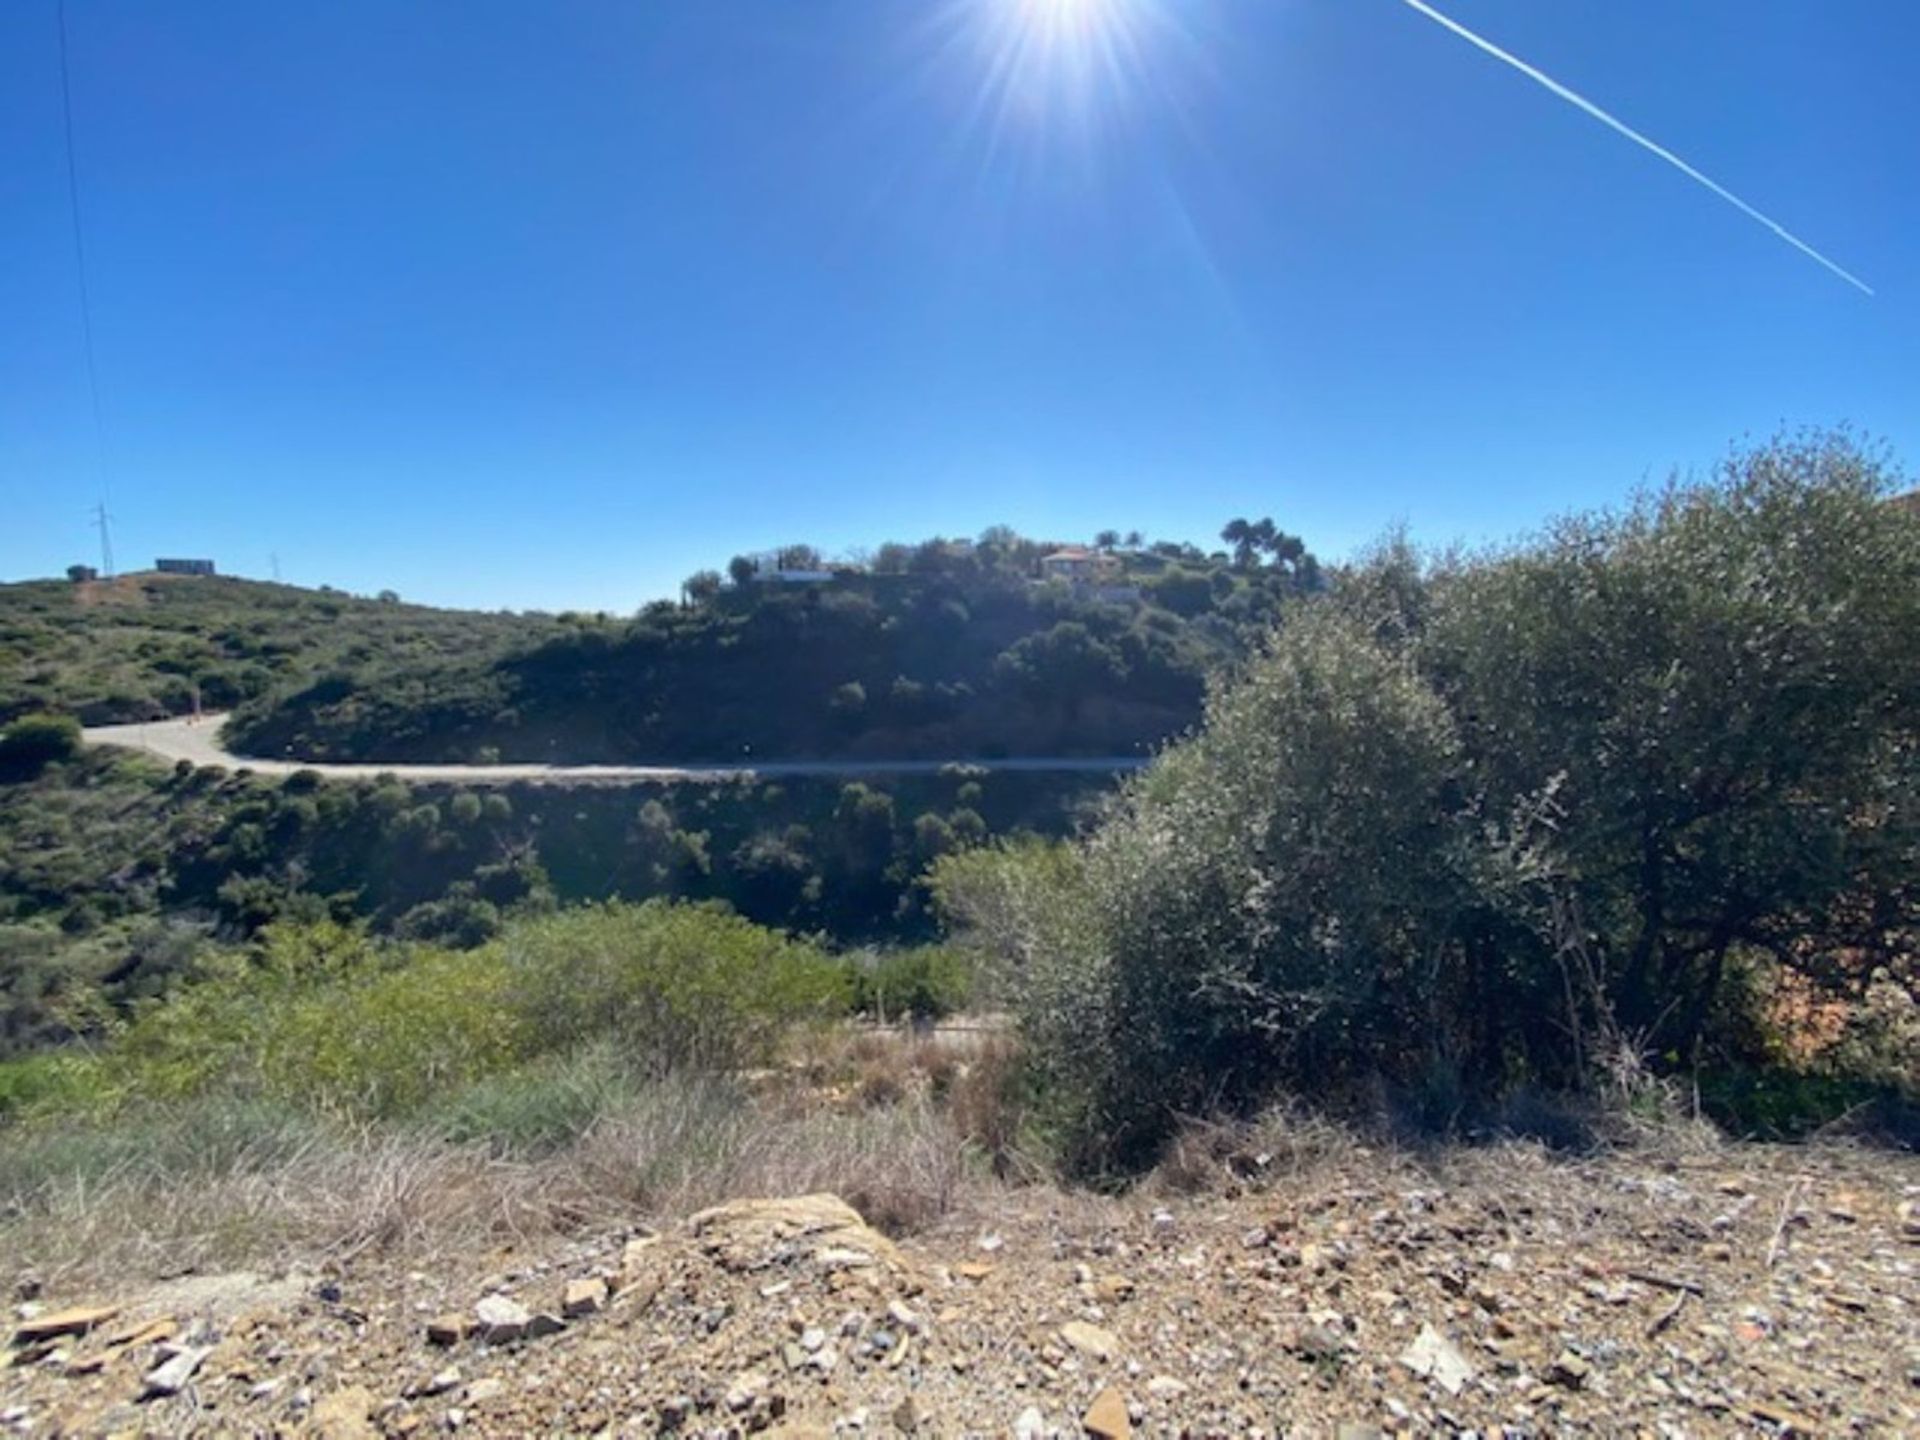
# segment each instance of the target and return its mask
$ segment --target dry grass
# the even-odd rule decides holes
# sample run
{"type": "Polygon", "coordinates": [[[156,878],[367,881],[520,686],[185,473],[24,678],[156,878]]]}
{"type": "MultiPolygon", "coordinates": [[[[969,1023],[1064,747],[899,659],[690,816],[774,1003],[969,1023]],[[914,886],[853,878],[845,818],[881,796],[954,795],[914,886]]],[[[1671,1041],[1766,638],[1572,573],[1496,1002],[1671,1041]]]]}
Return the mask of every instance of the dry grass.
{"type": "MultiPolygon", "coordinates": [[[[1092,1195],[1059,1189],[1033,1147],[1018,1040],[1001,1030],[942,1034],[850,1027],[814,1037],[750,1083],[724,1077],[629,1085],[593,1066],[503,1085],[460,1109],[468,1130],[392,1124],[353,1130],[237,1102],[144,1111],[138,1121],[91,1131],[13,1132],[0,1156],[0,1279],[31,1273],[60,1289],[247,1265],[276,1269],[366,1256],[414,1266],[638,1222],[662,1223],[726,1199],[829,1191],[843,1196],[877,1226],[900,1235],[1006,1205],[1017,1185],[1022,1206],[1069,1206],[1092,1195]]],[[[1524,1174],[1536,1196],[1565,1191],[1569,1210],[1606,1150],[1627,1150],[1665,1165],[1713,1164],[1722,1141],[1675,1103],[1620,1120],[1601,1149],[1559,1151],[1529,1140],[1473,1145],[1396,1142],[1389,1127],[1346,1124],[1304,1107],[1279,1107],[1250,1122],[1187,1121],[1157,1168],[1133,1188],[1133,1204],[1283,1190],[1295,1198],[1439,1178],[1496,1189],[1502,1174],[1524,1174]]]]}
{"type": "Polygon", "coordinates": [[[1218,1121],[1190,1118],[1181,1125],[1160,1163],[1143,1182],[1142,1192],[1154,1198],[1203,1195],[1231,1196],[1281,1185],[1297,1192],[1363,1169],[1377,1180],[1384,1170],[1412,1170],[1412,1154],[1387,1143],[1372,1142],[1356,1129],[1298,1106],[1279,1106],[1248,1122],[1218,1121]]]}
{"type": "Polygon", "coordinates": [[[1003,1021],[962,1020],[923,1032],[906,1027],[854,1026],[814,1039],[804,1051],[789,1057],[790,1073],[777,1078],[782,1085],[797,1075],[814,1093],[839,1108],[857,1113],[890,1106],[921,1105],[937,1111],[960,1139],[978,1153],[997,1177],[1031,1182],[1046,1178],[1050,1169],[1036,1153],[1023,1086],[1023,1053],[1019,1040],[1003,1021]]]}
{"type": "Polygon", "coordinates": [[[302,1123],[264,1124],[258,1139],[193,1154],[181,1141],[200,1124],[152,1122],[146,1135],[10,1137],[15,1146],[0,1167],[0,1280],[30,1274],[63,1288],[92,1279],[150,1278],[242,1265],[278,1268],[374,1254],[411,1264],[615,1224],[667,1220],[731,1197],[830,1191],[843,1195],[877,1225],[900,1233],[928,1225],[949,1212],[963,1192],[993,1184],[951,1121],[925,1098],[847,1113],[800,1098],[786,1103],[753,1100],[729,1081],[708,1080],[653,1085],[598,1114],[573,1140],[539,1156],[513,1158],[481,1143],[456,1143],[418,1129],[388,1127],[349,1131],[302,1123]]]}

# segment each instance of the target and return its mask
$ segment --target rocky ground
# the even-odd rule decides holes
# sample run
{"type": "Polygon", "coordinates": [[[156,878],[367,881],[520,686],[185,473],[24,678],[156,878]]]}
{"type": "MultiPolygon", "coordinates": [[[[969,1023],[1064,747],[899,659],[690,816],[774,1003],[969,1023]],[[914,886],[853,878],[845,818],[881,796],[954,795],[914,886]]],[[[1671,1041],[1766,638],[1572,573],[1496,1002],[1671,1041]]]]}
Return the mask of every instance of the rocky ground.
{"type": "Polygon", "coordinates": [[[1459,1152],[1423,1163],[1353,1148],[1311,1161],[1249,1149],[1218,1158],[1208,1192],[1105,1200],[1035,1188],[955,1213],[926,1233],[890,1242],[832,1196],[735,1203],[671,1227],[463,1257],[404,1274],[369,1254],[288,1276],[185,1276],[133,1295],[35,1295],[19,1301],[18,1330],[0,1365],[0,1425],[20,1434],[627,1435],[1429,1435],[1920,1435],[1920,1158],[1861,1150],[1716,1147],[1675,1158],[1640,1152],[1567,1162],[1518,1146],[1459,1152]]]}

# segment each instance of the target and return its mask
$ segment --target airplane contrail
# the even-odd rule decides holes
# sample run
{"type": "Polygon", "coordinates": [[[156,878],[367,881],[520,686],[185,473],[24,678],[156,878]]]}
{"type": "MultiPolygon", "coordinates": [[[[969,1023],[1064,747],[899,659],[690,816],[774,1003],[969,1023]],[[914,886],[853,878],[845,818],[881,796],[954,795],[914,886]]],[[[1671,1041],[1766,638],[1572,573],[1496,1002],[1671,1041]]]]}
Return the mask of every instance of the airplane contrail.
{"type": "Polygon", "coordinates": [[[1661,159],[1718,196],[1841,279],[1870,296],[1875,293],[1870,286],[1787,230],[1786,228],[1672,152],[1535,67],[1433,8],[1423,0],[1402,0],[1410,8],[1517,71],[1661,159]]]}

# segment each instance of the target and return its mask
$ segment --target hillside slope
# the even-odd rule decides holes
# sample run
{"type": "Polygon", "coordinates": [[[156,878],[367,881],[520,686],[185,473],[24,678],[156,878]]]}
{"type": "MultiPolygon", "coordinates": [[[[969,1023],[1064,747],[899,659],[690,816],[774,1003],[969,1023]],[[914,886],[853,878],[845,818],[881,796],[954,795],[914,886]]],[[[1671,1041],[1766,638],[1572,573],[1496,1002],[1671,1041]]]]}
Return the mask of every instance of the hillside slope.
{"type": "Polygon", "coordinates": [[[373,667],[402,671],[433,665],[451,656],[489,655],[534,645],[557,631],[557,621],[545,616],[453,611],[243,579],[139,573],[94,582],[37,581],[0,585],[0,723],[32,710],[71,713],[88,725],[125,723],[205,710],[222,710],[277,688],[298,688],[319,674],[373,667]]]}
{"type": "Polygon", "coordinates": [[[967,758],[1137,754],[1196,722],[1207,676],[1246,652],[1291,597],[1319,584],[1317,569],[1237,563],[1179,548],[1105,556],[1100,583],[1044,579],[1036,561],[1019,548],[928,543],[917,566],[896,571],[844,569],[821,583],[710,579],[691,604],[655,604],[630,622],[579,620],[537,645],[515,654],[451,656],[437,663],[326,675],[302,690],[243,705],[229,728],[237,750],[331,761],[727,762],[766,758],[967,758]]]}

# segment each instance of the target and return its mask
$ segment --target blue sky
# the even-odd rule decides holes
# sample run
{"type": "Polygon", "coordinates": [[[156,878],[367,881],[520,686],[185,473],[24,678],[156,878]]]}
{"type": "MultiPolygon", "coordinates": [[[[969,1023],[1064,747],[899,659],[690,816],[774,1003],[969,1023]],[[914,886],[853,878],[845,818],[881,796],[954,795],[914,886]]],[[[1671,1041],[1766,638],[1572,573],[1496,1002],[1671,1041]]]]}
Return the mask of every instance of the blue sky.
{"type": "Polygon", "coordinates": [[[9,0],[0,19],[0,578],[53,573],[96,552],[86,510],[105,491],[123,569],[159,554],[214,555],[227,571],[348,587],[461,605],[629,610],[731,553],[804,538],[832,551],[1002,523],[1064,539],[1109,526],[1206,541],[1234,514],[1267,515],[1337,557],[1399,520],[1430,541],[1505,536],[1787,425],[1849,421],[1920,457],[1920,91],[1910,84],[1920,13],[1910,0],[1441,0],[1440,7],[1669,146],[1877,288],[1868,299],[1662,163],[1393,0],[1105,0],[1106,11],[1054,20],[1016,8],[1098,0],[332,0],[324,6],[229,0],[68,0],[74,119],[105,434],[97,441],[88,397],[62,141],[55,0],[9,0]],[[1065,37],[997,64],[1023,22],[1065,37]],[[1085,63],[1092,38],[1128,57],[1113,69],[1085,63]]]}

